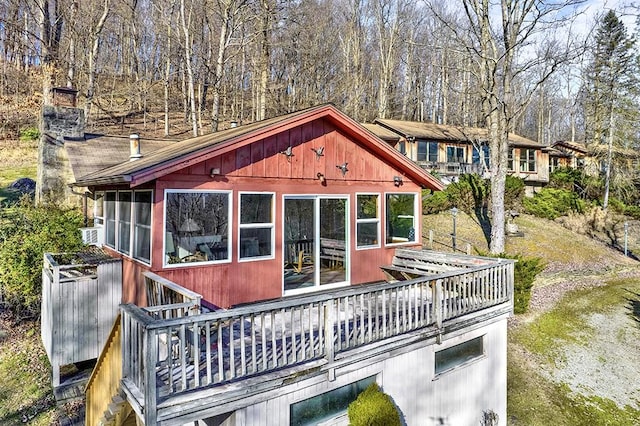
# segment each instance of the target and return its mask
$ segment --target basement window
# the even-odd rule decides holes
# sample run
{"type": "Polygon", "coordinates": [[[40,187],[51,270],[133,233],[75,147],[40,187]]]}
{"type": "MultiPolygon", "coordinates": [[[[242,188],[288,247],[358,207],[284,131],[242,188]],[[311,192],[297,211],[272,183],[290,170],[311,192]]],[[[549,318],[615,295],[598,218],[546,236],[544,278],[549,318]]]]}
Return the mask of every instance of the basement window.
{"type": "Polygon", "coordinates": [[[290,426],[307,426],[325,424],[333,424],[330,420],[346,415],[349,404],[357,399],[358,395],[362,392],[370,385],[375,382],[375,375],[333,390],[299,402],[295,403],[290,406],[290,426]]]}
{"type": "Polygon", "coordinates": [[[462,343],[436,352],[435,355],[435,374],[437,375],[443,373],[461,365],[466,364],[474,360],[484,356],[484,345],[483,336],[481,336],[462,343]]]}

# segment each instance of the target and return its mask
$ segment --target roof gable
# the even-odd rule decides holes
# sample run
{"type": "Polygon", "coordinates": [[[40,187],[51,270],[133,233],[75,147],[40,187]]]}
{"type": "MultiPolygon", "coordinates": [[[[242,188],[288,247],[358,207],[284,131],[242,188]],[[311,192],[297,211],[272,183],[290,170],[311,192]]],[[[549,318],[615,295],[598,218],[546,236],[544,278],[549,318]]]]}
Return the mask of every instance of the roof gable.
{"type": "MultiPolygon", "coordinates": [[[[442,189],[442,183],[386,143],[366,130],[360,125],[339,111],[333,105],[322,105],[282,116],[214,133],[180,141],[137,160],[125,162],[78,179],[75,185],[82,186],[94,186],[126,183],[133,187],[143,184],[239,149],[258,141],[274,137],[285,132],[315,120],[325,120],[353,141],[364,146],[386,163],[398,169],[406,176],[422,186],[433,189],[442,189]]],[[[274,155],[278,151],[268,153],[274,155]]]]}

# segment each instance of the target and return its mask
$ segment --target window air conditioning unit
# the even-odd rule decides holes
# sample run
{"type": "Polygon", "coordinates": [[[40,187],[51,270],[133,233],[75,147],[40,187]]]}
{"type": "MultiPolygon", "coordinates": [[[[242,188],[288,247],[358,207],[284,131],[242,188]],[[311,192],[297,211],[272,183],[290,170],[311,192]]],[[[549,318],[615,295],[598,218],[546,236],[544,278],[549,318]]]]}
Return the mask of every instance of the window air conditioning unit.
{"type": "Polygon", "coordinates": [[[104,242],[104,229],[101,227],[87,227],[85,228],[80,228],[81,230],[83,243],[90,245],[102,246],[104,242]]]}

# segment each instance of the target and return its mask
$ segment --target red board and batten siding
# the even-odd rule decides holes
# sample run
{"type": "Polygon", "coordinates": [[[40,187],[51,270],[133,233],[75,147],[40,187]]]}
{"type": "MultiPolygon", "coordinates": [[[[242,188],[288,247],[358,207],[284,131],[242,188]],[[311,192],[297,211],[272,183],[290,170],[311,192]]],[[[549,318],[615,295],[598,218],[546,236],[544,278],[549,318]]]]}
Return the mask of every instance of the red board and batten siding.
{"type": "MultiPolygon", "coordinates": [[[[393,177],[402,173],[384,162],[369,149],[351,139],[326,120],[317,119],[218,156],[165,176],[155,181],[155,203],[153,211],[152,270],[162,276],[202,295],[204,299],[221,307],[228,307],[236,304],[281,297],[283,256],[282,239],[283,196],[295,194],[349,195],[350,283],[356,284],[382,280],[384,276],[377,266],[391,263],[394,247],[385,247],[383,243],[379,249],[356,250],[356,193],[379,193],[381,201],[381,238],[384,239],[384,193],[389,192],[420,192],[420,187],[405,177],[402,187],[394,187],[393,177]],[[164,214],[163,197],[166,189],[233,190],[231,262],[222,264],[167,268],[162,267],[163,254],[164,214]],[[240,191],[257,192],[274,192],[276,202],[275,259],[238,262],[238,195],[240,191]],[[290,145],[294,154],[289,158],[280,152],[286,150],[290,145]],[[324,187],[317,178],[317,173],[322,173],[327,181],[324,187]],[[319,158],[313,150],[324,146],[324,155],[319,158]],[[346,177],[337,166],[348,162],[346,177]],[[210,177],[211,168],[220,169],[220,176],[210,177]]],[[[124,298],[128,301],[145,304],[142,280],[125,280],[124,298]],[[140,288],[130,288],[135,281],[140,288]]],[[[124,275],[139,276],[139,267],[131,265],[124,275]]],[[[416,235],[421,235],[421,224],[419,219],[416,235]]]]}

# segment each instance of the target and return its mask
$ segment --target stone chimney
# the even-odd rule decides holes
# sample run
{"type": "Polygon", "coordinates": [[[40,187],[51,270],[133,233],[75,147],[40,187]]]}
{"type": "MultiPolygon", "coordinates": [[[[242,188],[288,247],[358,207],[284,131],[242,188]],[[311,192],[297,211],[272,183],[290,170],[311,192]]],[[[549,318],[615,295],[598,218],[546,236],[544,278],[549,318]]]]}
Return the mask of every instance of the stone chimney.
{"type": "Polygon", "coordinates": [[[75,179],[69,161],[65,146],[69,140],[84,141],[85,121],[84,110],[76,107],[77,90],[68,88],[52,88],[52,104],[43,106],[42,110],[41,133],[38,154],[36,189],[35,199],[38,204],[74,205],[79,207],[83,202],[82,196],[72,190],[69,186],[75,179]]]}
{"type": "Polygon", "coordinates": [[[48,134],[54,138],[63,137],[78,139],[84,139],[85,121],[84,110],[76,107],[77,90],[69,88],[56,87],[52,89],[52,105],[44,105],[42,115],[42,134],[48,134]]]}

